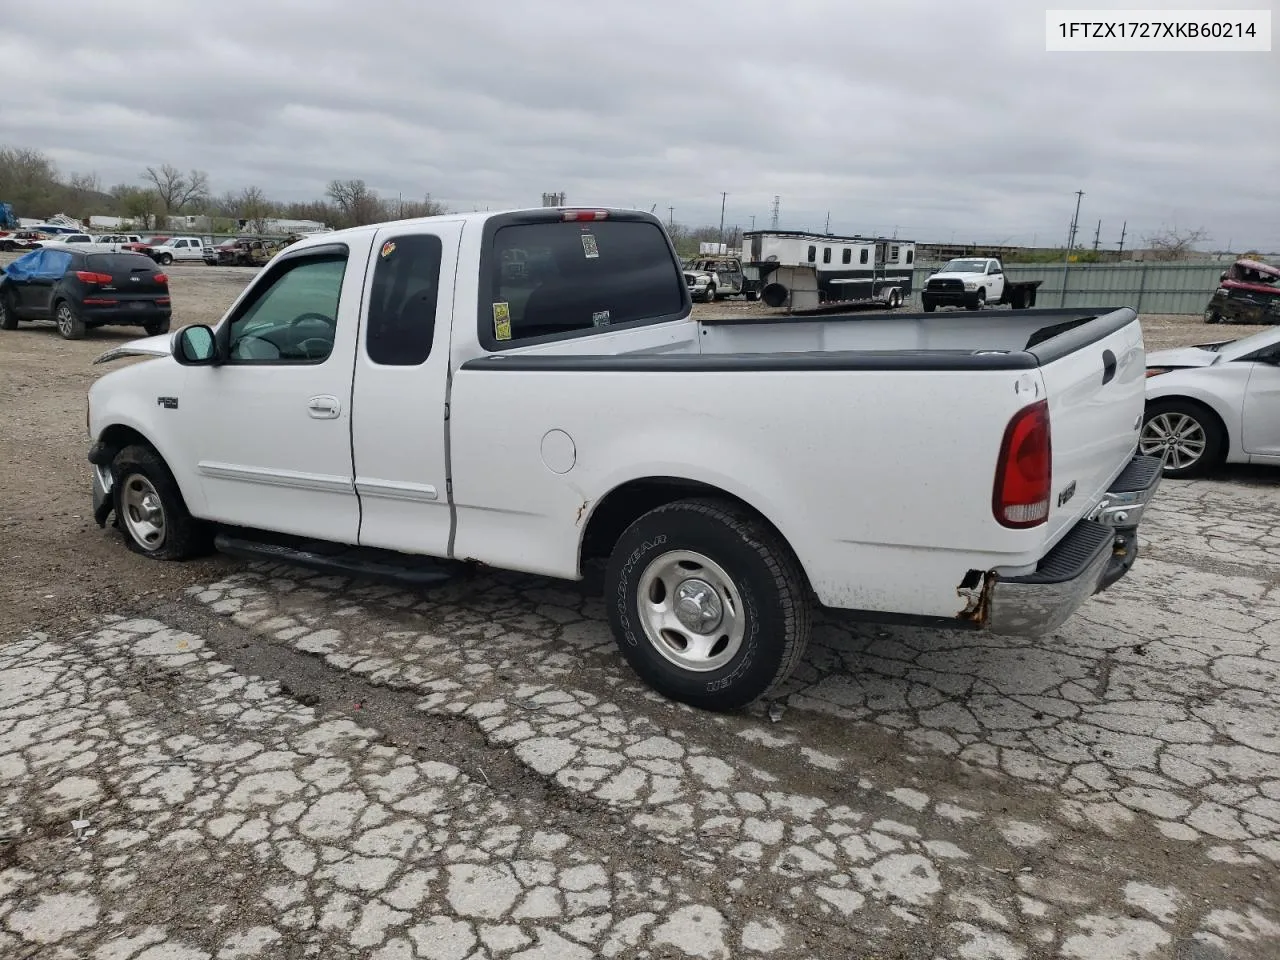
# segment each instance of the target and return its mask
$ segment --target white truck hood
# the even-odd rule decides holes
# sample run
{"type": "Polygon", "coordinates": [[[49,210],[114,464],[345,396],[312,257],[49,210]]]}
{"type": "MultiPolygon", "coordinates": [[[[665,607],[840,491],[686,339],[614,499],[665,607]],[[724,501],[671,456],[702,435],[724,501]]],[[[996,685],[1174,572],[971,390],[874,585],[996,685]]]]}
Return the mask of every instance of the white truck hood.
{"type": "Polygon", "coordinates": [[[957,279],[963,282],[977,282],[985,279],[987,275],[983,273],[970,273],[947,272],[930,274],[926,281],[936,278],[949,279],[957,279]]]}
{"type": "Polygon", "coordinates": [[[93,361],[94,364],[102,364],[118,359],[132,356],[159,357],[172,355],[172,332],[155,336],[134,340],[108,350],[93,361]]]}

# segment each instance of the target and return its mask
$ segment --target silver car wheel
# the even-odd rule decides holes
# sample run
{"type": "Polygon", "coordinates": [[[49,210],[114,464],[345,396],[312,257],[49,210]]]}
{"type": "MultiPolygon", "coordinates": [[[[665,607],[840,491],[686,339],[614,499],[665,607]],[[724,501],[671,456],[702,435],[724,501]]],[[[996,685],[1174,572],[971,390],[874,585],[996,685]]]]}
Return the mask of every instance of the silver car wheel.
{"type": "Polygon", "coordinates": [[[149,479],[141,474],[135,473],[128,476],[124,482],[121,497],[124,524],[130,537],[145,551],[152,552],[163,546],[166,533],[165,515],[160,496],[149,479]]]}
{"type": "Polygon", "coordinates": [[[1157,414],[1144,424],[1140,438],[1140,450],[1143,455],[1163,457],[1167,466],[1177,471],[1191,467],[1204,455],[1208,441],[1202,424],[1192,416],[1177,411],[1157,414]]]}
{"type": "Polygon", "coordinates": [[[694,672],[711,672],[728,664],[741,649],[746,627],[743,603],[734,582],[725,570],[709,558],[694,551],[677,550],[665,553],[656,558],[646,567],[637,584],[640,619],[647,639],[662,656],[677,667],[694,672]]]}

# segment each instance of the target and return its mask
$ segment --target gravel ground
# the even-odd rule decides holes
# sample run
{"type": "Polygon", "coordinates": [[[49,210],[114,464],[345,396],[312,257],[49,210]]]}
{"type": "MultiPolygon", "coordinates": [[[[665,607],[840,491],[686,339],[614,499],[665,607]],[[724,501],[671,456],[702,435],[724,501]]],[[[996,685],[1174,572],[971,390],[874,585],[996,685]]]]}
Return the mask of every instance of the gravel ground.
{"type": "MultiPolygon", "coordinates": [[[[1143,557],[1133,573],[1050,638],[1031,642],[821,619],[807,658],[773,710],[713,717],[665,702],[637,684],[613,648],[600,603],[584,586],[492,573],[426,595],[219,557],[175,566],[144,562],[91,522],[82,410],[94,355],[136,334],[108,328],[74,344],[33,326],[0,336],[0,480],[7,492],[0,517],[0,957],[144,960],[257,957],[575,960],[593,957],[1166,958],[1274,958],[1280,951],[1280,703],[1280,489],[1275,471],[1230,470],[1209,481],[1167,482],[1144,530],[1143,557]]],[[[178,322],[214,321],[253,271],[171,267],[178,322]]],[[[1143,317],[1150,349],[1257,331],[1204,327],[1196,318],[1143,317]]],[[[698,311],[758,311],[757,304],[716,304],[698,311]]]]}

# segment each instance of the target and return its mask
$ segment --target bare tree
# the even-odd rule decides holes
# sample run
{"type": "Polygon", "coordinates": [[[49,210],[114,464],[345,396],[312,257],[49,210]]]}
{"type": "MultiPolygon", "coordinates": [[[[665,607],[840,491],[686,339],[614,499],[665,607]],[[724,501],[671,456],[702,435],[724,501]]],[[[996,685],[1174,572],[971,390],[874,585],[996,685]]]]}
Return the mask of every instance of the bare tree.
{"type": "Polygon", "coordinates": [[[67,185],[68,199],[72,214],[81,219],[87,219],[95,206],[101,198],[102,190],[100,179],[96,173],[72,173],[67,185]]]}
{"type": "Polygon", "coordinates": [[[1164,261],[1174,261],[1184,259],[1194,248],[1197,244],[1210,239],[1209,233],[1202,227],[1197,229],[1179,231],[1175,229],[1165,230],[1143,238],[1146,245],[1151,251],[1154,259],[1164,261]]]}
{"type": "Polygon", "coordinates": [[[40,151],[26,148],[6,148],[0,148],[0,199],[12,204],[20,216],[47,216],[60,211],[56,209],[63,201],[63,189],[58,179],[58,172],[52,160],[40,151]]]}
{"type": "Polygon", "coordinates": [[[152,184],[162,206],[162,212],[165,216],[181,213],[189,204],[207,199],[209,194],[207,172],[193,169],[186,174],[169,164],[165,164],[158,168],[148,167],[140,177],[152,184]]]}
{"type": "Polygon", "coordinates": [[[275,205],[268,200],[263,190],[256,186],[248,186],[237,193],[228,195],[226,202],[228,215],[240,220],[246,221],[246,225],[254,232],[259,233],[265,232],[267,220],[271,218],[275,211],[275,205]]]}
{"type": "Polygon", "coordinates": [[[340,209],[346,225],[355,226],[378,222],[386,218],[386,212],[382,202],[374,191],[370,190],[363,179],[351,179],[347,180],[334,180],[329,183],[326,193],[340,209]]]}
{"type": "Polygon", "coordinates": [[[438,216],[449,212],[445,205],[433,199],[429,193],[422,201],[413,200],[400,202],[394,212],[397,218],[404,219],[438,216]]]}
{"type": "Polygon", "coordinates": [[[152,229],[162,209],[162,200],[156,191],[141,188],[128,184],[117,184],[108,191],[115,202],[118,212],[135,221],[139,229],[152,229]]]}

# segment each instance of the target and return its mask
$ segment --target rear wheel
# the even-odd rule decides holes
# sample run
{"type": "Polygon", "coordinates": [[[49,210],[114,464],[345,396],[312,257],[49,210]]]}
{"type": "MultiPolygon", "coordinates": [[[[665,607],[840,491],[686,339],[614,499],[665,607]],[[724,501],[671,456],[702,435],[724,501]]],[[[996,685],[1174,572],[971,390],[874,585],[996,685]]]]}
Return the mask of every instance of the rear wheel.
{"type": "Polygon", "coordinates": [[[1173,478],[1203,476],[1221,461],[1225,448],[1226,438],[1218,418],[1203,406],[1190,400],[1173,399],[1152,402],[1146,410],[1139,443],[1142,455],[1164,457],[1164,475],[1173,478]]]}
{"type": "Polygon", "coordinates": [[[887,305],[889,309],[895,309],[899,307],[901,303],[901,298],[899,293],[897,290],[893,290],[890,294],[888,300],[887,305]]]}
{"type": "Polygon", "coordinates": [[[127,447],[118,454],[112,464],[114,506],[118,524],[130,550],[160,560],[181,560],[204,551],[208,544],[208,531],[204,524],[190,516],[175,480],[161,457],[148,446],[135,445],[127,447]]]}
{"type": "Polygon", "coordinates": [[[614,637],[624,657],[643,680],[664,696],[700,708],[718,711],[737,709],[773,691],[788,678],[803,654],[811,629],[811,612],[800,567],[790,550],[766,524],[744,509],[726,502],[702,499],[679,501],[659,507],[638,518],[620,537],[608,565],[605,596],[614,637]]]}
{"type": "Polygon", "coordinates": [[[144,325],[145,332],[150,336],[155,336],[168,333],[170,329],[170,319],[164,319],[151,322],[144,325]]]}
{"type": "Polygon", "coordinates": [[[85,335],[86,327],[75,308],[68,302],[64,300],[58,302],[55,307],[55,320],[58,331],[63,338],[70,340],[81,339],[85,335]]]}
{"type": "Polygon", "coordinates": [[[11,294],[7,292],[0,294],[0,329],[9,330],[13,330],[17,328],[18,324],[18,315],[11,294]]]}

